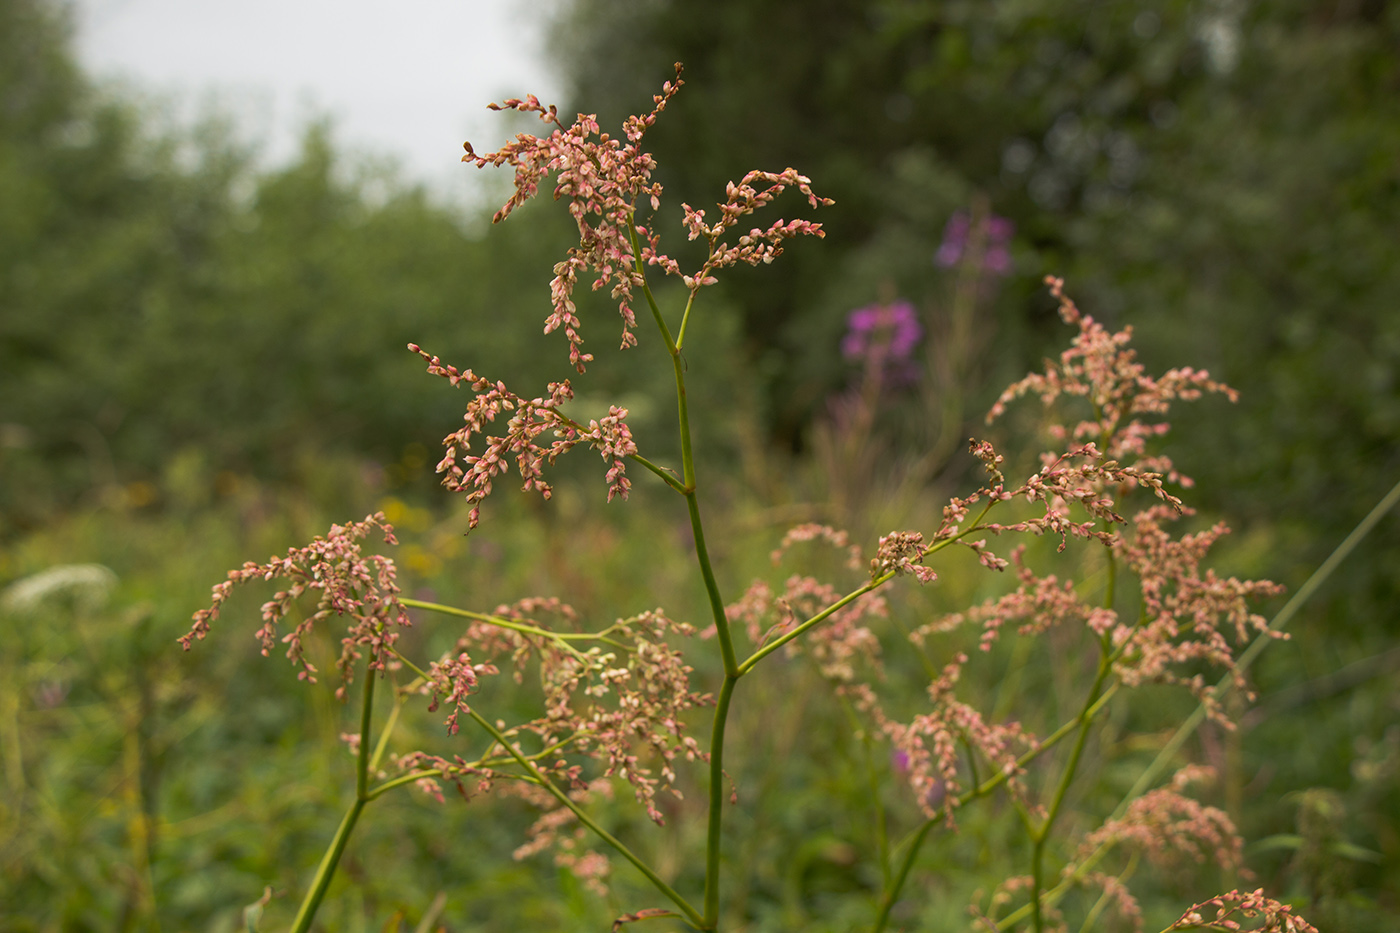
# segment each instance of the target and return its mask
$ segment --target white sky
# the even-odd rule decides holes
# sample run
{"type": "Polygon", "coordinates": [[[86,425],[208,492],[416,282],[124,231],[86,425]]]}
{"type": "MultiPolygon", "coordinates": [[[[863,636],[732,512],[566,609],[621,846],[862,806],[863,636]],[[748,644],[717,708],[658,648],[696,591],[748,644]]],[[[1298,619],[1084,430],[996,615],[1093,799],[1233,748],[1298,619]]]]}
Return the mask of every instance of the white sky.
{"type": "Polygon", "coordinates": [[[78,54],[86,69],[100,79],[116,79],[171,102],[177,119],[191,119],[212,101],[237,115],[245,137],[265,142],[265,160],[277,165],[295,154],[301,129],[309,118],[327,113],[335,119],[336,140],[351,151],[395,157],[411,177],[428,182],[441,192],[462,191],[474,169],[460,164],[463,140],[470,139],[480,152],[511,138],[506,119],[485,110],[486,103],[533,92],[546,102],[560,102],[560,82],[544,60],[543,33],[548,4],[539,0],[205,0],[75,0],[78,54]]]}

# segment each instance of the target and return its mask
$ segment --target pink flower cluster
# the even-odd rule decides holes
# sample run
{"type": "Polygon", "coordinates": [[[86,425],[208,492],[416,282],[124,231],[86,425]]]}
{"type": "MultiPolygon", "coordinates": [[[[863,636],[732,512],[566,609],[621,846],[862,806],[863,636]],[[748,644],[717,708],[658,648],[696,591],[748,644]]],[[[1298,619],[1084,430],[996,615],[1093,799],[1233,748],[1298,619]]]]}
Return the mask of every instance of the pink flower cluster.
{"type": "Polygon", "coordinates": [[[1053,574],[1041,578],[1023,564],[1024,545],[1013,550],[1012,558],[1020,584],[1014,591],[961,612],[946,615],[917,628],[911,634],[911,640],[920,645],[929,635],[951,633],[968,624],[980,626],[979,646],[982,651],[989,651],[1007,624],[1018,623],[1017,633],[1026,636],[1040,635],[1052,628],[1073,622],[1083,623],[1099,637],[1116,623],[1117,616],[1114,610],[1087,605],[1074,593],[1074,581],[1061,581],[1053,574]]]}
{"type": "Polygon", "coordinates": [[[377,526],[388,543],[397,543],[383,513],[374,513],[361,522],[332,526],[325,537],[318,537],[307,547],[289,549],[285,557],[272,557],[265,565],[247,561],[240,569],[229,571],[227,580],[213,586],[211,607],[195,612],[191,631],[178,640],[186,651],[206,636],[236,584],[278,578],[292,582],[288,589],[276,593],[262,608],[263,624],[256,633],[266,657],[279,641],[287,646],[286,656],[302,668],[298,677],[315,683],[317,670],[305,656],[303,641],[315,624],[335,615],[348,616],[353,620],[342,639],[342,650],[337,663],[342,683],[337,692],[341,697],[353,678],[354,667],[365,649],[370,653],[369,668],[384,671],[401,627],[412,624],[398,601],[395,564],[385,556],[363,554],[359,542],[377,526]],[[308,591],[319,591],[317,610],[279,639],[276,628],[298,598],[308,591]]]}
{"type": "Polygon", "coordinates": [[[1047,276],[1045,280],[1060,303],[1060,318],[1080,330],[1057,363],[1049,362],[1045,373],[1033,373],[1004,390],[986,418],[989,423],[1003,413],[1008,402],[1034,391],[1048,408],[1062,395],[1084,397],[1092,404],[1093,417],[1072,424],[1055,424],[1050,428],[1055,439],[1096,440],[1106,457],[1116,461],[1135,456],[1140,470],[1166,475],[1168,481],[1189,485],[1189,480],[1175,473],[1168,458],[1145,456],[1146,440],[1166,433],[1168,426],[1163,423],[1147,424],[1136,416],[1165,414],[1174,400],[1195,400],[1205,392],[1222,393],[1234,402],[1239,395],[1228,386],[1211,379],[1208,372],[1187,367],[1170,370],[1159,377],[1148,376],[1133,350],[1127,349],[1132,333],[1131,327],[1112,334],[1088,315],[1084,315],[1064,292],[1062,279],[1047,276]]]}
{"type": "Polygon", "coordinates": [[[1184,913],[1168,930],[1250,931],[1254,933],[1318,933],[1317,928],[1292,913],[1292,907],[1265,896],[1261,888],[1249,893],[1234,890],[1195,905],[1184,913]],[[1262,921],[1258,924],[1243,925],[1237,918],[1262,921]],[[1209,917],[1204,911],[1213,907],[1215,916],[1209,917]]]}
{"type": "Polygon", "coordinates": [[[923,544],[923,535],[918,532],[892,532],[879,539],[876,557],[870,562],[870,578],[874,580],[891,572],[901,575],[910,573],[923,585],[937,580],[937,575],[932,569],[920,564],[928,550],[928,546],[923,544]]]}
{"type": "Polygon", "coordinates": [[[721,218],[713,224],[705,225],[705,211],[682,205],[685,214],[683,222],[691,241],[704,237],[709,247],[707,259],[699,271],[693,274],[682,273],[677,262],[657,252],[658,239],[648,232],[648,245],[642,249],[642,259],[650,265],[659,265],[669,274],[680,276],[693,296],[702,287],[717,283],[713,272],[742,262],[749,265],[768,264],[783,252],[781,242],[802,235],[824,236],[821,225],[803,220],[775,221],[766,229],[755,227],[740,236],[735,244],[726,244],[725,237],[742,217],[749,215],[772,202],[788,187],[796,187],[813,208],[834,203],[829,199],[817,197],[810,188],[810,179],[790,167],[780,173],[749,171],[737,185],[730,181],[726,186],[726,200],[718,204],[721,218]],[[763,183],[766,187],[756,188],[755,183],[763,183]]]}
{"type": "Polygon", "coordinates": [[[428,361],[428,372],[445,377],[454,386],[465,382],[475,394],[464,416],[465,426],[444,438],[446,454],[436,468],[448,490],[465,492],[470,505],[469,528],[475,528],[479,521],[480,503],[491,493],[494,479],[507,471],[513,458],[523,482],[523,490],[537,490],[547,500],[553,490],[542,474],[545,463],[553,465],[557,458],[582,442],[597,450],[609,467],[606,477],[609,487],[608,501],[619,495],[626,500],[631,484],[625,473],[626,458],[638,453],[626,420],[628,410],[611,405],[608,415],[583,425],[564,415],[559,408],[574,396],[569,381],[549,384],[549,396],[525,400],[508,389],[502,381],[495,383],[468,370],[460,371],[412,343],[407,346],[428,361]],[[484,434],[492,421],[510,411],[503,436],[487,436],[482,454],[469,454],[474,436],[484,434]],[[547,448],[538,445],[535,440],[549,432],[554,438],[547,448]],[[457,463],[460,452],[464,463],[457,463]]]}
{"type": "Polygon", "coordinates": [[[782,252],[781,242],[800,235],[823,236],[820,225],[804,220],[776,221],[765,229],[754,227],[730,245],[724,239],[742,218],[769,204],[788,187],[796,187],[814,207],[832,202],[814,195],[809,180],[790,167],[779,173],[753,171],[726,187],[726,200],[719,205],[720,219],[707,226],[704,212],[684,205],[684,225],[691,240],[704,237],[710,244],[706,261],[695,274],[682,273],[677,262],[659,251],[659,236],[650,225],[636,222],[637,200],[645,198],[653,211],[659,209],[662,186],[650,179],[656,160],[641,148],[643,136],[684,82],[678,62],[675,81],[665,83],[649,114],[629,117],[624,124],[625,142],[600,131],[595,115],[579,114],[572,126],[564,127],[554,106],[544,107],[534,95],[490,107],[532,113],[556,127],[546,138],[523,135],[495,152],[478,155],[467,142],[463,159],[480,167],[510,165],[515,169],[515,192],[493,218],[497,223],[538,192],[540,182],[552,173],[557,177],[554,198],[566,197],[580,234],[580,244],[555,266],[551,289],[553,311],[546,321],[546,334],[562,327],[570,343],[570,360],[581,373],[593,357],[581,349],[580,323],[572,296],[580,276],[594,274],[594,291],[610,284],[623,321],[622,347],[636,345],[633,289],[645,286],[643,266],[658,265],[668,274],[680,276],[691,293],[716,282],[714,271],[742,262],[752,265],[770,262],[782,252]]]}
{"type": "MultiPolygon", "coordinates": [[[[577,617],[572,608],[556,600],[531,599],[496,609],[497,618],[525,623],[544,635],[484,622],[472,622],[455,650],[512,665],[518,681],[531,663],[537,663],[544,694],[544,715],[511,729],[508,734],[533,733],[542,747],[556,751],[536,764],[543,770],[556,772],[572,785],[582,770],[566,756],[580,752],[604,764],[604,775],[626,779],[653,821],[665,822],[654,800],[658,789],[674,790],[676,757],[702,761],[705,756],[695,739],[685,733],[685,712],[712,699],[689,688],[690,669],[680,652],[665,641],[668,635],[690,636],[694,630],[656,611],[617,621],[597,637],[603,642],[582,650],[566,639],[552,637],[543,617],[553,614],[567,623],[577,617]],[[654,776],[648,762],[654,762],[660,777],[654,776]]],[[[453,701],[465,710],[466,693],[458,690],[453,701]]]]}
{"type": "Polygon", "coordinates": [[[847,552],[847,565],[850,569],[857,570],[862,566],[862,553],[860,547],[851,543],[847,532],[816,523],[807,523],[790,528],[785,534],[779,546],[771,554],[771,559],[774,564],[778,564],[793,545],[800,542],[823,541],[835,548],[847,552]]]}
{"type": "MultiPolygon", "coordinates": [[[[1140,580],[1142,613],[1135,625],[1116,624],[1109,635],[1118,650],[1114,666],[1118,678],[1129,687],[1146,681],[1186,684],[1206,705],[1207,714],[1228,727],[1229,723],[1200,674],[1187,678],[1172,672],[1171,667],[1200,661],[1231,668],[1235,654],[1225,634],[1229,632],[1240,645],[1260,632],[1283,640],[1288,635],[1270,630],[1265,619],[1249,610],[1248,600],[1281,594],[1284,588],[1269,581],[1242,581],[1234,577],[1224,578],[1200,566],[1211,546],[1229,530],[1221,522],[1206,531],[1174,538],[1162,527],[1164,522],[1176,519],[1180,513],[1159,505],[1135,515],[1132,535],[1115,542],[1114,552],[1140,580]]],[[[1248,695],[1243,675],[1234,671],[1235,686],[1248,695]]]]}
{"type": "Polygon", "coordinates": [[[678,79],[665,84],[649,115],[629,117],[624,126],[625,142],[601,132],[594,115],[579,114],[572,127],[563,126],[554,107],[545,108],[534,95],[490,106],[495,110],[508,109],[537,114],[541,120],[557,127],[547,138],[519,135],[515,141],[494,152],[477,155],[468,141],[463,161],[474,162],[477,167],[511,165],[515,170],[515,192],[492,220],[497,223],[538,192],[539,183],[551,173],[557,176],[554,199],[566,196],[580,234],[580,245],[570,250],[568,258],[555,265],[551,289],[554,308],[545,325],[546,334],[562,327],[570,343],[570,360],[581,373],[593,356],[581,351],[583,341],[572,293],[580,274],[595,271],[594,291],[612,283],[612,297],[618,301],[623,323],[622,346],[635,345],[632,289],[642,283],[633,248],[635,200],[645,195],[656,210],[662,186],[650,180],[656,161],[641,149],[641,138],[683,83],[678,79]]]}
{"type": "Polygon", "coordinates": [[[887,718],[872,695],[860,707],[873,717],[880,730],[900,756],[906,779],[925,815],[930,818],[941,812],[950,826],[960,793],[968,788],[964,780],[963,745],[1008,778],[1008,786],[1012,793],[1021,796],[1019,756],[1038,747],[1038,739],[1018,723],[990,724],[976,708],[956,698],[956,687],[968,656],[959,652],[928,688],[930,711],[916,715],[907,724],[887,718]]]}
{"type": "MultiPolygon", "coordinates": [[[[511,788],[511,793],[541,810],[541,815],[527,831],[528,841],[515,849],[512,856],[518,861],[553,848],[555,865],[567,869],[587,887],[601,897],[608,893],[606,881],[612,870],[609,857],[589,847],[589,831],[577,821],[576,815],[541,787],[520,783],[511,788]]],[[[570,798],[582,807],[601,799],[610,801],[613,797],[612,785],[605,777],[587,783],[577,782],[568,792],[570,798]]]]}
{"type": "Polygon", "coordinates": [[[441,697],[450,705],[452,710],[446,722],[449,734],[455,735],[459,729],[459,714],[470,710],[466,699],[477,691],[480,675],[500,673],[494,664],[473,664],[467,651],[459,651],[456,657],[448,657],[430,664],[425,689],[433,696],[427,711],[436,712],[441,697]]]}
{"type": "Polygon", "coordinates": [[[1243,863],[1243,842],[1228,815],[1220,809],[1203,805],[1183,793],[1189,785],[1215,777],[1212,769],[1199,766],[1188,766],[1178,771],[1169,785],[1150,791],[1132,802],[1121,819],[1109,821],[1085,838],[1080,848],[1080,858],[1086,857],[1102,844],[1126,844],[1145,854],[1149,861],[1163,868],[1174,869],[1183,857],[1197,863],[1211,862],[1228,871],[1241,871],[1243,863]]]}

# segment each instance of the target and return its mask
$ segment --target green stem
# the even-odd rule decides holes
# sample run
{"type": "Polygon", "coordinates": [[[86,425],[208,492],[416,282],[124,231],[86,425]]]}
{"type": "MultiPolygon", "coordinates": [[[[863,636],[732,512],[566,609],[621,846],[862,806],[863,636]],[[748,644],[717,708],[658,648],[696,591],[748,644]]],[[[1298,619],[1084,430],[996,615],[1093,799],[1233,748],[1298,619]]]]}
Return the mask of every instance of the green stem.
{"type": "Polygon", "coordinates": [[[891,886],[889,886],[881,900],[879,909],[873,929],[874,933],[881,933],[885,928],[891,911],[906,881],[928,832],[943,818],[941,813],[932,819],[926,820],[916,833],[903,860],[891,886]]]}
{"type": "Polygon", "coordinates": [[[339,861],[358,819],[368,800],[368,777],[371,754],[370,730],[372,722],[375,670],[367,665],[361,717],[361,723],[356,774],[356,797],[340,824],[318,867],[311,886],[293,922],[292,933],[307,933],[333,877],[339,861]]]}
{"type": "MultiPolygon", "coordinates": [[[[729,707],[735,685],[741,675],[724,606],[708,551],[696,493],[697,486],[684,367],[680,342],[672,337],[648,284],[641,261],[634,220],[629,212],[628,231],[633,253],[635,270],[642,279],[642,290],[671,357],[677,396],[677,406],[683,476],[681,491],[686,498],[696,555],[713,617],[726,675],[718,697],[712,728],[706,870],[705,916],[701,918],[677,895],[672,898],[694,920],[699,920],[703,929],[713,929],[718,922],[719,860],[723,810],[723,746],[729,707]]],[[[682,318],[682,336],[696,295],[693,289],[682,318]]],[[[675,488],[670,476],[667,483],[675,488]]]]}
{"type": "Polygon", "coordinates": [[[1044,854],[1045,846],[1081,760],[1092,719],[1089,710],[1094,709],[1105,681],[1112,669],[1105,657],[1100,663],[1098,672],[1083,709],[1076,718],[1078,730],[1074,744],[1044,821],[1038,831],[1032,833],[1032,882],[1030,903],[1033,927],[1036,933],[1042,933],[1044,928],[1040,900],[1043,889],[1044,854]]]}
{"type": "Polygon", "coordinates": [[[727,674],[719,692],[712,728],[710,762],[704,920],[702,929],[713,930],[718,925],[719,903],[719,875],[724,793],[723,751],[728,712],[734,689],[740,674],[727,674]]]}
{"type": "MultiPolygon", "coordinates": [[[[697,558],[706,589],[720,645],[726,676],[736,678],[744,674],[739,668],[726,613],[709,557],[697,501],[692,481],[690,491],[686,493],[686,497],[697,558]]],[[[687,452],[686,461],[688,475],[690,471],[690,459],[687,452]]]]}
{"type": "Polygon", "coordinates": [[[353,829],[368,800],[357,798],[343,818],[330,845],[318,867],[311,889],[304,900],[293,922],[292,933],[305,933],[309,930],[353,829]]]}
{"type": "Polygon", "coordinates": [[[594,820],[563,791],[543,774],[533,762],[511,744],[506,737],[494,725],[472,708],[468,714],[543,787],[563,805],[572,812],[581,823],[600,837],[642,873],[661,893],[678,906],[692,925],[704,929],[703,918],[684,898],[662,879],[643,861],[624,844],[594,820]]]}

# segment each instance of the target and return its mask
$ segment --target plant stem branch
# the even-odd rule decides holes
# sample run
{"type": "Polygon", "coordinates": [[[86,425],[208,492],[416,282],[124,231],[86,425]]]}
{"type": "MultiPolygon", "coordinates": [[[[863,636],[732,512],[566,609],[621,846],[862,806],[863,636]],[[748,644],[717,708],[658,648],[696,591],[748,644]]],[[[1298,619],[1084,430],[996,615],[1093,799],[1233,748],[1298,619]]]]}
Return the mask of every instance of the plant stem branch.
{"type": "Polygon", "coordinates": [[[654,463],[638,454],[631,454],[629,458],[655,474],[672,489],[683,494],[686,492],[685,484],[675,478],[671,471],[654,463]]]}
{"type": "Polygon", "coordinates": [[[293,922],[292,933],[305,933],[310,927],[333,877],[339,861],[359,817],[369,799],[368,776],[371,753],[371,735],[374,688],[376,673],[367,663],[361,718],[360,738],[357,759],[355,800],[343,818],[318,867],[311,886],[293,922]]]}
{"type": "Polygon", "coordinates": [[[719,876],[724,798],[723,751],[728,712],[734,689],[740,674],[727,674],[718,695],[712,729],[710,759],[707,841],[706,846],[706,875],[704,921],[701,929],[712,930],[717,926],[719,910],[719,876]]]}
{"type": "Polygon", "coordinates": [[[1044,856],[1045,846],[1081,760],[1092,719],[1090,713],[1095,707],[1104,684],[1112,669],[1105,656],[1100,662],[1096,678],[1086,699],[1084,707],[1075,720],[1078,724],[1076,739],[1047,812],[1046,818],[1038,830],[1032,833],[1032,881],[1030,901],[1033,929],[1038,933],[1044,929],[1040,900],[1043,889],[1044,856]]]}
{"type": "Polygon", "coordinates": [[[665,896],[680,908],[690,923],[699,928],[704,928],[702,917],[688,902],[624,844],[595,821],[562,790],[540,771],[536,765],[513,745],[493,724],[474,709],[469,709],[469,715],[484,729],[544,788],[574,814],[579,821],[605,841],[636,868],[665,896]]]}
{"type": "Polygon", "coordinates": [[[834,613],[887,582],[896,575],[896,571],[890,571],[885,574],[849,593],[798,626],[755,651],[751,656],[738,666],[739,675],[748,673],[761,660],[787,643],[799,637],[828,618],[834,613]]]}
{"type": "Polygon", "coordinates": [[[632,650],[625,644],[608,638],[601,633],[579,632],[556,632],[501,617],[445,605],[400,596],[399,603],[408,608],[416,608],[470,619],[498,627],[554,641],[576,657],[582,657],[582,653],[568,643],[572,641],[598,641],[623,650],[632,650]]]}

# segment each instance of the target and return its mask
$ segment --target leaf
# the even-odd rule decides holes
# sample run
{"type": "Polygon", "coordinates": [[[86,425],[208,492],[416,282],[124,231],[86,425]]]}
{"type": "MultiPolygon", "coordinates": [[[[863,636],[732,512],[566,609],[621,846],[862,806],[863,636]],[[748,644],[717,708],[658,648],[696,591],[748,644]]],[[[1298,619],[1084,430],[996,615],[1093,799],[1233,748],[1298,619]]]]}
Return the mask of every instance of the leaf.
{"type": "Polygon", "coordinates": [[[258,900],[246,906],[244,911],[245,933],[258,933],[259,926],[263,910],[273,897],[273,890],[270,885],[265,887],[263,894],[258,900]]]}

